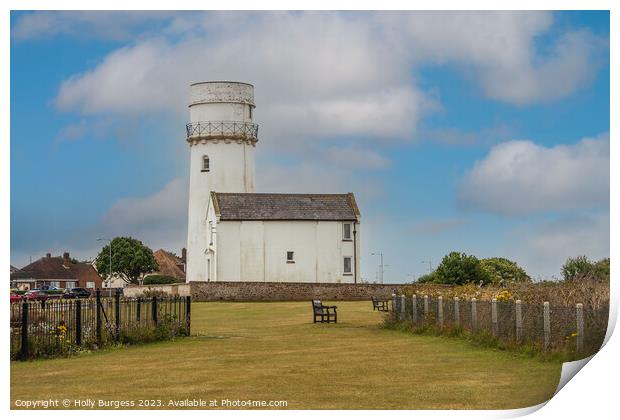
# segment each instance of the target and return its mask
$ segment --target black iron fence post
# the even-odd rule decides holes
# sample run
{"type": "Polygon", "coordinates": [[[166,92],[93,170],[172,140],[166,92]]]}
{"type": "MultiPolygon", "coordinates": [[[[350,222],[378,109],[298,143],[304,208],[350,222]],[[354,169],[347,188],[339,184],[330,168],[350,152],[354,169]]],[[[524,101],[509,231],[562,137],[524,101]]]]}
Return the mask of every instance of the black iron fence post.
{"type": "Polygon", "coordinates": [[[119,289],[116,290],[115,299],[115,337],[118,342],[120,339],[121,316],[120,305],[120,298],[121,294],[119,289]]]}
{"type": "Polygon", "coordinates": [[[140,323],[141,315],[141,298],[137,298],[136,305],[136,318],[138,323],[140,323]]]}
{"type": "Polygon", "coordinates": [[[157,326],[158,322],[158,318],[157,301],[157,297],[155,296],[153,296],[152,301],[152,318],[155,326],[157,326]]]}
{"type": "Polygon", "coordinates": [[[101,304],[101,293],[99,289],[97,289],[96,292],[96,336],[97,344],[100,348],[102,344],[102,333],[101,304]]]}
{"type": "Polygon", "coordinates": [[[75,340],[77,346],[81,346],[82,342],[82,319],[81,300],[77,299],[75,302],[75,313],[76,335],[75,340]]]}
{"type": "Polygon", "coordinates": [[[186,335],[190,337],[191,321],[191,298],[190,296],[186,296],[185,300],[186,310],[186,335]]]}
{"type": "Polygon", "coordinates": [[[20,356],[22,360],[26,360],[29,356],[28,339],[28,334],[29,312],[29,303],[25,300],[22,305],[21,334],[21,343],[20,356]]]}

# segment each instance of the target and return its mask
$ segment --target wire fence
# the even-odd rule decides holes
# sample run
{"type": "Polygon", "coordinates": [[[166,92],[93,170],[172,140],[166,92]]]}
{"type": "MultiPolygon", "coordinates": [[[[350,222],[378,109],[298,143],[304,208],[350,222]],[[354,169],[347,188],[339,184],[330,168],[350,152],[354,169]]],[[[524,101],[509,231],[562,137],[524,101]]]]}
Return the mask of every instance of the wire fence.
{"type": "Polygon", "coordinates": [[[514,345],[528,345],[546,352],[567,351],[578,357],[594,354],[602,346],[607,328],[609,309],[609,303],[592,308],[587,307],[580,303],[574,307],[552,306],[547,302],[540,304],[524,304],[520,300],[514,301],[483,300],[454,298],[445,300],[441,297],[392,295],[392,319],[409,323],[413,329],[432,329],[439,332],[465,331],[475,334],[485,334],[502,343],[514,345]]]}
{"type": "Polygon", "coordinates": [[[130,343],[161,340],[177,336],[190,334],[191,316],[191,297],[178,297],[126,298],[117,293],[113,298],[103,298],[98,290],[95,298],[40,301],[23,301],[10,303],[10,349],[11,359],[22,360],[45,357],[52,357],[77,352],[83,349],[92,349],[101,348],[112,343],[130,343]]]}

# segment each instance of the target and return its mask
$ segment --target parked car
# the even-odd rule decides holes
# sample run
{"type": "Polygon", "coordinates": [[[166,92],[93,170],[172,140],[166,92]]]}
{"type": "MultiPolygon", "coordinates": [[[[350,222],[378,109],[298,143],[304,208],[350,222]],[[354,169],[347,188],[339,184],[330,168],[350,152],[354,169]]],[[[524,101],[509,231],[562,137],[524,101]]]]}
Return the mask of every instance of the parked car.
{"type": "Polygon", "coordinates": [[[72,289],[68,289],[65,293],[65,297],[78,298],[88,298],[91,296],[91,292],[89,289],[83,288],[70,288],[72,289]]]}
{"type": "Polygon", "coordinates": [[[23,295],[23,299],[28,300],[32,300],[47,301],[49,298],[48,294],[44,291],[42,290],[34,289],[27,292],[23,295]]]}
{"type": "Polygon", "coordinates": [[[22,296],[23,295],[12,292],[11,291],[10,297],[10,301],[11,303],[20,301],[22,300],[22,296]]]}

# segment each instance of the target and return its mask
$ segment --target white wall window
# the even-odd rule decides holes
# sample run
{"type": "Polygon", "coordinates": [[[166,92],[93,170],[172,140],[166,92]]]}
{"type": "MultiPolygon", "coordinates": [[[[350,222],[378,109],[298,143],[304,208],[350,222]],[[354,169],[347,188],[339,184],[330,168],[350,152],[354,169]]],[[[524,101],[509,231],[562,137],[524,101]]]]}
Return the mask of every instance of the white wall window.
{"type": "Polygon", "coordinates": [[[287,251],[286,255],[287,257],[287,263],[293,263],[294,261],[294,251],[287,251]]]}
{"type": "Polygon", "coordinates": [[[203,155],[202,160],[202,167],[201,172],[209,172],[210,170],[210,161],[208,155],[203,155]]]}
{"type": "Polygon", "coordinates": [[[95,283],[93,282],[86,282],[86,288],[93,289],[95,288],[95,283]]]}
{"type": "Polygon", "coordinates": [[[350,223],[343,223],[343,240],[352,240],[352,224],[350,223]]]}
{"type": "Polygon", "coordinates": [[[76,286],[76,282],[74,281],[69,281],[65,282],[65,288],[70,289],[75,288],[76,286]]]}
{"type": "Polygon", "coordinates": [[[352,257],[351,257],[348,256],[343,258],[343,272],[345,275],[348,274],[352,274],[352,257]]]}
{"type": "Polygon", "coordinates": [[[59,288],[60,286],[60,282],[58,281],[51,281],[50,284],[51,287],[59,288]]]}

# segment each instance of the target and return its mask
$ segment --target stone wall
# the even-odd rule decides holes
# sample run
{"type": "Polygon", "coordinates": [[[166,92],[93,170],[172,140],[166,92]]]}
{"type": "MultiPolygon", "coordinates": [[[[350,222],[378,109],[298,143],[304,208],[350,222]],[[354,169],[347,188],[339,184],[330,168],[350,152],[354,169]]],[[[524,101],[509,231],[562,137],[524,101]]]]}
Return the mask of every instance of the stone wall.
{"type": "Polygon", "coordinates": [[[140,286],[136,285],[132,285],[126,286],[123,290],[123,295],[127,297],[136,297],[141,296],[145,293],[154,292],[160,292],[169,295],[186,296],[190,296],[191,284],[187,283],[179,283],[177,284],[151,285],[140,286]]]}
{"type": "Polygon", "coordinates": [[[372,295],[382,298],[389,298],[394,291],[399,292],[404,285],[396,284],[354,284],[332,283],[289,283],[267,282],[191,282],[191,296],[194,301],[302,301],[314,299],[321,299],[327,301],[350,300],[369,300],[372,295]]]}

